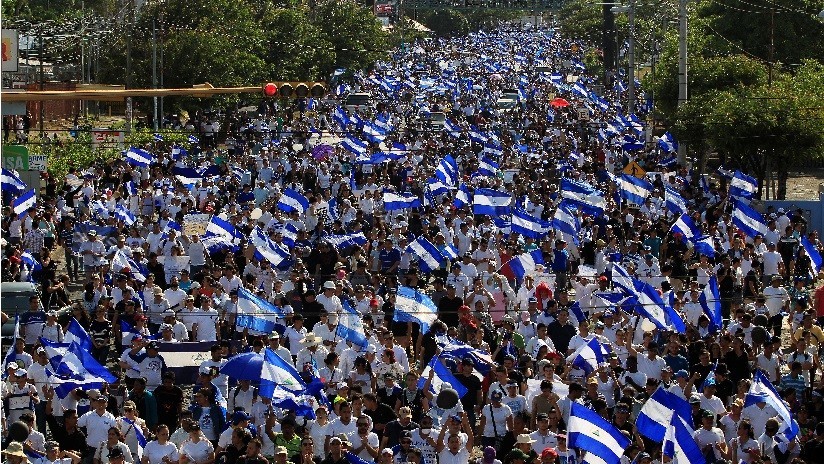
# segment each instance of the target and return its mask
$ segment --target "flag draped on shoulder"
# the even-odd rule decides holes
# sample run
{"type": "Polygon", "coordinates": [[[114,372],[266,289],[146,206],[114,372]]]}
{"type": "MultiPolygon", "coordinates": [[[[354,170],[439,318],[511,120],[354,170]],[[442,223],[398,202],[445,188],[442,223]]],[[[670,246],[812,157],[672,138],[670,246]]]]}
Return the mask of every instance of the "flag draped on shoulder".
{"type": "Polygon", "coordinates": [[[788,406],[785,401],[781,398],[763,371],[757,370],[754,375],[750,389],[745,397],[744,407],[760,402],[764,402],[772,407],[778,414],[777,418],[779,421],[779,431],[785,435],[788,440],[794,439],[799,433],[799,424],[792,417],[788,406]]]}

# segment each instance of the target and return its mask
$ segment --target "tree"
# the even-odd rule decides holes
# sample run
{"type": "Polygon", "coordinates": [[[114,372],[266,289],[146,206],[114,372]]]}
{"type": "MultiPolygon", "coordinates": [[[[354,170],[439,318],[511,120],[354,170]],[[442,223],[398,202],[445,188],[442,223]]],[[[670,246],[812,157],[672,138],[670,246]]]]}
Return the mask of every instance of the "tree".
{"type": "Polygon", "coordinates": [[[365,69],[372,65],[376,60],[386,55],[388,36],[370,9],[361,6],[351,1],[327,2],[312,10],[311,15],[314,19],[313,23],[317,26],[321,33],[332,46],[334,53],[334,63],[328,64],[325,69],[319,69],[324,75],[328,75],[337,67],[352,69],[365,69]]]}
{"type": "Polygon", "coordinates": [[[467,34],[469,31],[469,23],[466,17],[460,11],[451,9],[442,9],[431,11],[426,13],[423,19],[424,25],[433,31],[437,36],[448,37],[467,34]]]}

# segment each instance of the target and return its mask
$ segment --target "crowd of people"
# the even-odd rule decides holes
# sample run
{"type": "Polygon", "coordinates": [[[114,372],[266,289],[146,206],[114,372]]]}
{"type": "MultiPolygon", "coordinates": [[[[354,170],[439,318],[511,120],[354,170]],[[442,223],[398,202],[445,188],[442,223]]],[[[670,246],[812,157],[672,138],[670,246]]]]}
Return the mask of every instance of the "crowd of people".
{"type": "Polygon", "coordinates": [[[230,129],[228,138],[178,146],[158,140],[113,162],[73,167],[64,182],[50,181],[33,208],[16,215],[15,194],[4,186],[2,281],[35,281],[41,292],[18,317],[19,334],[5,359],[3,391],[4,454],[10,463],[76,464],[349,463],[571,464],[600,461],[596,451],[575,446],[573,403],[587,406],[630,440],[619,460],[642,464],[674,460],[638,421],[651,395],[663,390],[690,405],[688,426],[705,462],[816,463],[824,447],[824,381],[820,360],[824,295],[814,257],[822,245],[800,211],[765,210],[763,233],[752,234],[734,223],[731,173],[700,174],[692,162],[678,163],[672,137],[652,134],[640,108],[627,113],[622,76],[604,90],[581,62],[584,48],[548,29],[514,27],[413,43],[369,71],[335,82],[335,98],[283,108],[269,104],[264,112],[230,129]],[[222,372],[228,360],[247,352],[275,353],[317,389],[303,392],[307,402],[284,407],[281,397],[267,398],[256,379],[238,379],[222,372]],[[77,325],[89,336],[88,355],[116,378],[95,388],[66,388],[52,361],[60,342],[78,341],[77,325]],[[167,367],[161,351],[192,341],[210,343],[210,353],[192,380],[167,367]],[[653,188],[640,198],[621,195],[622,171],[627,166],[653,188]],[[431,300],[437,320],[426,322],[406,305],[408,289],[431,300]],[[750,397],[763,376],[775,388],[781,404],[750,397]],[[360,338],[339,329],[352,310],[358,313],[360,338]],[[656,294],[628,302],[624,280],[656,294]],[[372,104],[347,109],[346,95],[369,92],[372,104]],[[478,201],[488,191],[508,193],[507,205],[478,201]],[[564,188],[566,182],[593,187],[584,200],[564,188]],[[259,327],[269,306],[278,308],[271,331],[259,327]],[[676,226],[685,216],[694,223],[701,241],[676,226]],[[594,366],[578,359],[591,346],[601,347],[594,366]],[[501,109],[500,98],[517,92],[516,106],[501,109]],[[718,319],[706,296],[717,287],[718,319]],[[82,297],[72,299],[71,285],[83,285],[82,297]],[[790,410],[798,433],[781,414],[790,410]],[[680,197],[685,215],[669,204],[680,197]],[[255,301],[260,313],[248,313],[248,301],[255,301]],[[660,300],[667,317],[653,314],[660,300]],[[523,217],[539,229],[524,231],[523,217]]]}

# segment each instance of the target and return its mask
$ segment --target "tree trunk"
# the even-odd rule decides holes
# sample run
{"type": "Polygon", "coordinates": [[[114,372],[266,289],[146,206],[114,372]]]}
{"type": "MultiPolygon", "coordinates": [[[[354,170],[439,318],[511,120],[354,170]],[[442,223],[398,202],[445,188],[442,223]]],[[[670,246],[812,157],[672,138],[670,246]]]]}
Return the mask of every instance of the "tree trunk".
{"type": "Polygon", "coordinates": [[[778,162],[777,173],[778,185],[777,187],[776,198],[780,200],[785,200],[787,191],[788,169],[787,162],[782,160],[775,160],[778,162]]]}

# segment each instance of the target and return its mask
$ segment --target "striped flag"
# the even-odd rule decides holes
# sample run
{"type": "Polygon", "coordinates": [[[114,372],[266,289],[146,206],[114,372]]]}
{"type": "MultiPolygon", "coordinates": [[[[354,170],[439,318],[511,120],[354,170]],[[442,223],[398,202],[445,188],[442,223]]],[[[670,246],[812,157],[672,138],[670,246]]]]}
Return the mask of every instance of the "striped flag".
{"type": "Polygon", "coordinates": [[[152,164],[156,163],[156,157],[152,154],[145,150],[134,147],[130,147],[125,154],[125,161],[135,166],[143,167],[147,167],[152,164]]]}
{"type": "Polygon", "coordinates": [[[34,208],[35,208],[37,200],[35,191],[36,190],[32,189],[25,192],[15,199],[13,203],[13,212],[19,216],[34,208]]]}

